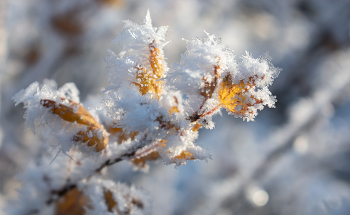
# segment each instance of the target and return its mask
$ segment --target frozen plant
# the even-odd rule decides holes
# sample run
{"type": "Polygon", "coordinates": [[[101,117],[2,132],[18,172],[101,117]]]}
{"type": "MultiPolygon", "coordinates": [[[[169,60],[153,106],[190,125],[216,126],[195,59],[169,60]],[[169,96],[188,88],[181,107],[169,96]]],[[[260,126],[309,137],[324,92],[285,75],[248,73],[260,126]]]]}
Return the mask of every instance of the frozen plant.
{"type": "Polygon", "coordinates": [[[217,36],[206,33],[208,38],[187,40],[187,51],[181,57],[180,63],[174,65],[169,68],[164,57],[163,48],[168,42],[166,36],[167,27],[154,28],[148,12],[142,25],[126,21],[123,30],[113,42],[122,48],[119,54],[110,51],[106,60],[108,67],[109,86],[98,96],[89,98],[84,104],[79,101],[79,92],[73,83],[68,83],[58,89],[55,81],[47,80],[41,85],[36,82],[12,97],[16,104],[23,103],[25,110],[26,127],[39,132],[43,141],[55,149],[54,153],[43,152],[41,158],[30,164],[21,176],[23,184],[17,206],[9,209],[10,214],[62,214],[74,207],[74,214],[150,214],[150,208],[147,198],[143,192],[110,181],[102,180],[104,168],[123,160],[130,160],[137,168],[145,168],[149,160],[161,159],[166,164],[183,165],[189,160],[209,160],[210,154],[195,143],[200,128],[214,128],[213,115],[219,113],[222,107],[235,116],[251,121],[264,106],[273,107],[276,100],[268,88],[280,71],[272,66],[266,56],[255,60],[248,52],[238,63],[234,57],[233,51],[222,44],[217,36]],[[67,156],[58,156],[60,152],[67,156]]]}

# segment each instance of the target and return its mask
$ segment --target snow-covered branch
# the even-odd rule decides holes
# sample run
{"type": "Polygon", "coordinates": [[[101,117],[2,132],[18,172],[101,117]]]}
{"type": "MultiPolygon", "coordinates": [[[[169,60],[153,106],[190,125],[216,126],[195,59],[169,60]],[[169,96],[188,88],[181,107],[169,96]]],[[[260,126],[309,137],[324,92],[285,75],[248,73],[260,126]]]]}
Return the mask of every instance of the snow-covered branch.
{"type": "Polygon", "coordinates": [[[106,214],[110,212],[116,214],[149,213],[149,205],[142,195],[128,188],[98,179],[104,168],[127,159],[140,168],[145,167],[148,160],[160,159],[166,164],[182,165],[191,160],[207,160],[211,158],[210,153],[194,142],[198,136],[198,130],[202,128],[214,128],[212,116],[224,109],[235,116],[252,122],[263,106],[274,107],[276,100],[268,88],[280,72],[270,62],[269,57],[265,56],[255,59],[248,52],[237,62],[232,50],[222,44],[219,38],[208,33],[206,38],[202,39],[195,38],[187,41],[187,50],[181,57],[180,62],[168,68],[163,48],[169,42],[165,39],[167,27],[156,28],[152,26],[149,11],[142,25],[126,21],[123,29],[114,41],[122,50],[117,54],[110,50],[107,58],[109,85],[96,100],[100,104],[98,113],[95,102],[85,101],[91,107],[80,102],[79,92],[73,83],[67,83],[58,89],[54,80],[45,80],[43,84],[35,83],[17,93],[13,98],[17,105],[23,102],[25,110],[25,126],[41,136],[42,142],[53,148],[56,154],[44,153],[38,161],[31,164],[21,176],[24,183],[19,202],[27,202],[15,210],[12,214],[20,214],[26,210],[34,214],[43,214],[54,211],[58,214],[64,214],[69,207],[91,214],[106,214]]]}

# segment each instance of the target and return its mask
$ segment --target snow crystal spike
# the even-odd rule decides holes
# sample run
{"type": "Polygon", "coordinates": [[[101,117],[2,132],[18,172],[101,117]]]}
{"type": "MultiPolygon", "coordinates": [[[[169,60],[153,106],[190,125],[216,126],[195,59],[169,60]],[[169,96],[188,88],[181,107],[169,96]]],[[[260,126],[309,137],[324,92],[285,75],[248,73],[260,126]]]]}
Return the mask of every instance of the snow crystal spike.
{"type": "Polygon", "coordinates": [[[144,20],[144,25],[146,25],[148,27],[152,27],[152,22],[150,12],[148,8],[145,19],[144,20]]]}

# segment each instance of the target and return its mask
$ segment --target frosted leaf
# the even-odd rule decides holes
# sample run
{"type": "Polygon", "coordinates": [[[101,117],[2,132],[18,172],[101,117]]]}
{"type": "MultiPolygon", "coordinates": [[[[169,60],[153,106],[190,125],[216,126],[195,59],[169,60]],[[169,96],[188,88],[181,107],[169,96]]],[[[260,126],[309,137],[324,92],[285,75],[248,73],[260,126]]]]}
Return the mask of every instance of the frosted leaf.
{"type": "Polygon", "coordinates": [[[270,63],[270,59],[268,55],[266,54],[260,58],[256,59],[253,58],[251,53],[247,52],[245,53],[247,54],[241,57],[241,62],[238,63],[238,67],[236,72],[233,73],[231,72],[233,79],[232,81],[237,84],[238,82],[242,80],[246,80],[255,75],[260,78],[265,77],[256,83],[258,88],[259,87],[263,87],[271,85],[274,79],[279,75],[280,69],[276,68],[270,63]]]}
{"type": "Polygon", "coordinates": [[[271,108],[275,107],[276,98],[271,93],[268,88],[268,87],[279,74],[280,70],[271,64],[267,55],[263,56],[258,59],[254,59],[247,51],[246,55],[242,57],[242,61],[238,63],[237,70],[233,72],[229,71],[226,75],[224,80],[221,85],[221,88],[219,92],[219,96],[221,103],[221,105],[237,117],[241,117],[249,121],[253,121],[256,115],[258,110],[262,110],[266,106],[271,108]]]}
{"type": "Polygon", "coordinates": [[[151,214],[151,210],[150,203],[147,196],[140,190],[134,187],[129,187],[124,184],[118,183],[117,184],[112,181],[93,178],[88,181],[83,181],[78,185],[78,189],[81,190],[88,199],[88,203],[89,207],[85,207],[87,214],[91,215],[96,214],[138,214],[151,214]]]}
{"type": "Polygon", "coordinates": [[[19,92],[13,98],[17,104],[24,103],[24,108],[26,109],[24,117],[26,120],[25,124],[34,132],[36,126],[43,125],[47,126],[41,126],[41,133],[43,138],[47,140],[50,145],[60,148],[60,151],[66,154],[73,146],[78,147],[82,150],[85,148],[79,143],[84,142],[89,146],[94,146],[97,151],[101,151],[107,145],[108,141],[107,135],[96,119],[79,103],[79,92],[73,83],[68,83],[64,85],[59,89],[54,81],[45,80],[41,86],[36,82],[32,84],[26,89],[19,92]]]}
{"type": "Polygon", "coordinates": [[[183,129],[181,132],[181,136],[177,136],[171,135],[166,138],[167,142],[164,145],[164,147],[160,147],[159,152],[163,159],[166,164],[170,164],[174,163],[177,166],[185,164],[189,160],[206,160],[211,159],[211,155],[204,149],[199,146],[194,144],[195,139],[198,137],[198,133],[193,131],[189,129],[183,129]]]}
{"type": "MultiPolygon", "coordinates": [[[[141,190],[118,183],[116,184],[112,181],[98,179],[93,177],[88,180],[81,180],[82,177],[87,177],[88,168],[84,170],[79,168],[88,160],[81,160],[81,154],[75,152],[74,160],[65,156],[58,156],[54,162],[50,164],[50,160],[52,159],[52,155],[46,154],[35,162],[30,162],[24,172],[17,178],[24,184],[18,191],[20,197],[7,207],[8,214],[16,215],[24,214],[30,211],[36,211],[40,214],[44,215],[51,214],[68,214],[73,211],[79,211],[89,214],[118,214],[117,210],[125,212],[128,211],[132,214],[150,214],[150,202],[147,195],[141,190]],[[74,184],[75,188],[71,188],[62,195],[56,193],[66,186],[67,182],[74,184]],[[116,204],[110,204],[112,200],[116,204]],[[110,196],[106,195],[108,190],[110,196]],[[79,181],[75,176],[79,176],[79,181]]],[[[102,162],[95,159],[93,162],[84,164],[91,167],[96,168],[96,162],[102,162]]]]}
{"type": "Polygon", "coordinates": [[[164,60],[163,47],[169,42],[165,39],[166,35],[167,27],[156,28],[152,26],[151,19],[148,11],[146,17],[142,25],[137,24],[130,21],[125,21],[125,22],[122,32],[117,35],[117,37],[112,41],[123,49],[121,51],[118,55],[111,51],[108,52],[109,56],[105,58],[108,66],[109,83],[115,85],[118,87],[125,81],[138,83],[136,79],[138,68],[147,71],[151,74],[152,72],[161,78],[168,70],[166,62],[164,60]]]}
{"type": "Polygon", "coordinates": [[[32,83],[29,87],[20,91],[11,98],[15,101],[15,105],[18,105],[19,103],[23,103],[26,110],[24,115],[26,128],[30,128],[34,133],[35,129],[35,123],[39,121],[44,116],[47,111],[41,104],[41,100],[45,99],[54,101],[60,104],[69,104],[68,102],[60,99],[62,97],[79,103],[79,92],[73,83],[68,83],[64,85],[59,89],[57,89],[57,84],[52,80],[44,80],[43,84],[41,85],[37,82],[32,83]]]}
{"type": "Polygon", "coordinates": [[[222,106],[237,117],[242,117],[248,121],[253,120],[257,114],[257,110],[262,110],[265,105],[273,107],[276,100],[267,88],[279,74],[279,69],[273,67],[267,56],[254,59],[248,52],[242,57],[240,62],[236,62],[235,57],[232,50],[221,44],[220,39],[215,36],[207,33],[208,38],[204,39],[195,38],[187,41],[187,51],[181,57],[180,64],[175,64],[171,69],[171,73],[169,81],[175,88],[185,93],[188,99],[185,103],[185,110],[192,120],[196,120],[202,118],[206,120],[207,124],[203,126],[209,128],[213,128],[213,123],[211,120],[211,116],[219,111],[222,106]]]}
{"type": "Polygon", "coordinates": [[[180,64],[175,64],[172,68],[172,83],[174,83],[177,89],[179,89],[187,94],[198,94],[199,90],[204,87],[204,80],[208,82],[213,82],[216,75],[219,76],[225,71],[230,70],[235,70],[236,66],[233,51],[221,44],[220,38],[218,38],[214,35],[207,34],[209,38],[203,39],[195,38],[191,40],[185,40],[187,44],[187,49],[185,53],[181,55],[180,64]],[[219,66],[216,69],[215,66],[219,66]]]}
{"type": "Polygon", "coordinates": [[[157,117],[160,117],[162,112],[167,112],[167,110],[161,107],[159,102],[153,100],[148,96],[142,96],[134,86],[125,89],[123,88],[114,93],[110,93],[110,99],[105,101],[107,106],[107,113],[113,118],[118,121],[118,125],[123,126],[126,130],[133,131],[142,131],[148,128],[152,129],[156,129],[156,127],[160,125],[156,122],[157,117]]]}

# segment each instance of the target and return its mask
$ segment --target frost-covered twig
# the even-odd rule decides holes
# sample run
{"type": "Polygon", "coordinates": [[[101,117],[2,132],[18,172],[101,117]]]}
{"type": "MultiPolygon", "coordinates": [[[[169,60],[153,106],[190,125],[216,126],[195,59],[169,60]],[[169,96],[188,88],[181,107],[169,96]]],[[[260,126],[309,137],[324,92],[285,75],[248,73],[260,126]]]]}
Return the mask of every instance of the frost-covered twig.
{"type": "MultiPolygon", "coordinates": [[[[89,190],[93,179],[102,169],[124,160],[129,160],[139,167],[144,167],[147,160],[161,159],[167,164],[183,165],[190,160],[206,160],[212,157],[207,151],[195,144],[199,129],[203,127],[212,129],[215,125],[211,118],[223,108],[236,117],[240,117],[253,122],[258,110],[262,110],[265,106],[274,107],[276,100],[268,88],[279,73],[279,69],[272,66],[269,58],[265,56],[255,59],[248,52],[237,62],[232,50],[222,44],[218,37],[207,33],[207,38],[201,39],[195,38],[187,41],[187,51],[181,57],[180,63],[168,68],[162,48],[168,43],[165,37],[167,27],[156,28],[152,26],[149,11],[142,26],[126,20],[123,30],[113,41],[123,49],[118,55],[111,51],[106,59],[110,86],[103,91],[109,96],[104,101],[107,118],[85,108],[79,100],[79,93],[73,83],[68,83],[58,89],[55,82],[47,80],[41,85],[36,82],[18,93],[13,98],[17,104],[24,103],[26,127],[41,133],[44,142],[52,146],[67,157],[59,159],[57,154],[52,162],[57,164],[55,168],[47,166],[44,159],[34,167],[34,171],[43,183],[42,187],[32,181],[24,188],[40,196],[32,205],[33,210],[42,213],[40,204],[46,204],[46,208],[56,207],[56,211],[62,209],[58,201],[72,194],[84,199],[76,189],[86,182],[89,190]],[[75,162],[66,162],[70,158],[75,162]],[[70,155],[74,152],[74,157],[70,155]]],[[[98,211],[99,207],[92,202],[85,211],[90,214],[90,209],[98,211]]],[[[30,170],[23,176],[34,174],[30,170]]],[[[93,202],[93,196],[87,197],[93,202]]],[[[24,194],[21,200],[27,198],[24,194]]],[[[112,206],[118,214],[116,207],[112,206]]]]}

